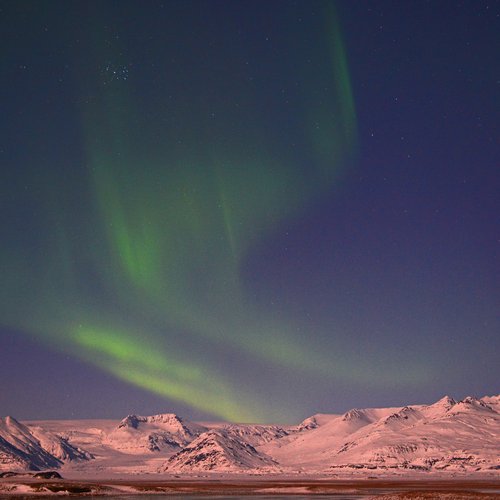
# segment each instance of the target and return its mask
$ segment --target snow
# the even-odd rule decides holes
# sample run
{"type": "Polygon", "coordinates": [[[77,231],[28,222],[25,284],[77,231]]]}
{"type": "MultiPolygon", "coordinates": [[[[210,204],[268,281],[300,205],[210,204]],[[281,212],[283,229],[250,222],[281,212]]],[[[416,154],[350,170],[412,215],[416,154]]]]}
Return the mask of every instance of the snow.
{"type": "Polygon", "coordinates": [[[29,427],[19,422],[12,417],[8,416],[0,419],[0,470],[35,470],[60,467],[66,461],[90,460],[91,454],[69,444],[66,439],[37,427],[29,427]]]}
{"type": "Polygon", "coordinates": [[[480,399],[471,397],[458,401],[446,396],[433,404],[388,408],[353,409],[342,415],[315,414],[296,426],[238,424],[218,422],[200,424],[186,421],[172,413],[149,416],[130,415],[119,421],[99,420],[18,422],[10,416],[0,420],[0,470],[26,470],[60,468],[64,478],[98,478],[127,477],[158,478],[176,476],[253,474],[297,476],[347,477],[367,473],[381,476],[419,474],[480,474],[500,479],[500,396],[488,396],[480,399]]]}
{"type": "Polygon", "coordinates": [[[181,418],[174,414],[161,414],[147,417],[134,415],[130,415],[123,419],[113,431],[105,436],[103,442],[107,444],[114,449],[133,454],[142,452],[153,451],[176,451],[190,442],[201,433],[207,429],[200,425],[188,422],[184,422],[181,418]]]}
{"type": "Polygon", "coordinates": [[[205,432],[179,452],[172,456],[159,471],[209,471],[213,470],[222,471],[246,471],[264,469],[279,471],[277,465],[273,460],[256,450],[253,446],[226,430],[219,429],[205,432]]]}
{"type": "Polygon", "coordinates": [[[328,425],[310,432],[285,446],[281,446],[275,454],[269,447],[265,450],[272,456],[279,456],[279,462],[285,464],[290,457],[295,456],[291,465],[301,466],[302,470],[324,468],[333,470],[346,468],[372,470],[404,469],[473,471],[478,470],[492,470],[500,465],[499,457],[500,447],[500,414],[482,401],[470,397],[456,404],[451,398],[444,398],[433,405],[405,407],[389,413],[385,410],[368,410],[349,412],[339,421],[333,421],[328,425]],[[299,453],[302,448],[306,453],[299,453]]]}

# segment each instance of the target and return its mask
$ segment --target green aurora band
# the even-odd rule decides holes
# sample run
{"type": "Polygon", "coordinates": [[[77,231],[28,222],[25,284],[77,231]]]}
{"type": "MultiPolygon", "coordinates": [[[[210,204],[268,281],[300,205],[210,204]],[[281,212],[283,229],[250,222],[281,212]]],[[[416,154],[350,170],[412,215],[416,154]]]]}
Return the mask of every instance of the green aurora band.
{"type": "MultiPolygon", "coordinates": [[[[103,84],[97,71],[83,77],[84,89],[92,88],[91,98],[82,99],[83,133],[88,165],[80,199],[72,199],[55,177],[39,201],[43,215],[40,220],[42,249],[35,260],[24,250],[4,256],[10,267],[1,290],[5,325],[36,336],[132,384],[228,420],[265,421],[289,414],[285,402],[276,401],[274,407],[245,381],[229,380],[213,352],[278,367],[286,373],[300,371],[331,380],[348,380],[366,384],[394,383],[394,364],[386,367],[367,361],[353,370],[354,360],[332,341],[327,352],[297,334],[292,320],[284,320],[251,301],[241,272],[251,251],[283,223],[307,208],[308,202],[330,191],[341,167],[356,153],[356,118],[346,56],[335,15],[329,11],[325,41],[331,60],[320,60],[323,70],[321,77],[311,76],[310,89],[305,91],[301,110],[304,137],[315,161],[306,172],[292,152],[276,155],[272,135],[266,134],[265,111],[248,112],[244,121],[227,108],[222,125],[212,125],[203,118],[204,105],[188,92],[158,138],[148,133],[147,118],[142,112],[142,104],[128,81],[103,84]],[[318,77],[332,87],[327,101],[314,95],[318,77]]],[[[90,58],[104,61],[119,58],[117,47],[107,47],[98,39],[88,42],[90,58]]],[[[251,84],[232,90],[237,98],[250,104],[259,102],[251,84]]],[[[408,367],[397,375],[399,383],[410,383],[423,377],[415,367],[408,367]]]]}

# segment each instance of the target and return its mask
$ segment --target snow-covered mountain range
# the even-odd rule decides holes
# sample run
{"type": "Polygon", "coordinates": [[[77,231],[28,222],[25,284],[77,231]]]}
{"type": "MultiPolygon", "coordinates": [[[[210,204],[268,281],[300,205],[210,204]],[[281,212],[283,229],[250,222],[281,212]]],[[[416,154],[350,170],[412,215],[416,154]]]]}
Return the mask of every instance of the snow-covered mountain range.
{"type": "Polygon", "coordinates": [[[173,414],[146,416],[130,415],[118,422],[102,420],[18,422],[10,416],[0,420],[0,471],[36,470],[61,468],[67,477],[86,476],[90,477],[135,474],[175,475],[220,473],[225,474],[317,474],[334,476],[364,473],[377,474],[398,473],[471,473],[500,477],[500,396],[478,398],[468,397],[460,401],[445,397],[433,404],[391,408],[353,409],[342,415],[317,414],[294,426],[215,423],[203,424],[188,422],[173,414]]]}

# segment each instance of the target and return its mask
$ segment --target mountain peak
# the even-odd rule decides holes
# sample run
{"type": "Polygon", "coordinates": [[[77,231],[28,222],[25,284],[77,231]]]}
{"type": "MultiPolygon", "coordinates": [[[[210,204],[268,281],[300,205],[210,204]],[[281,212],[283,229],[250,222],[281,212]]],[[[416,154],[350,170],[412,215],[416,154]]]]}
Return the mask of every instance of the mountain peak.
{"type": "Polygon", "coordinates": [[[431,406],[437,407],[438,406],[448,408],[450,408],[456,404],[457,402],[456,400],[447,395],[445,395],[431,406]]]}
{"type": "Polygon", "coordinates": [[[128,428],[137,429],[141,423],[147,423],[166,424],[180,430],[181,429],[187,429],[183,424],[183,419],[177,415],[173,413],[167,413],[165,414],[160,414],[149,416],[142,416],[134,414],[129,415],[120,421],[118,428],[128,428]]]}
{"type": "Polygon", "coordinates": [[[161,470],[194,471],[224,470],[229,471],[262,469],[277,466],[276,462],[266,455],[258,451],[250,444],[231,436],[225,429],[212,429],[202,434],[183,449],[171,457],[161,470]]]}
{"type": "Polygon", "coordinates": [[[449,413],[461,413],[466,412],[485,411],[490,412],[495,410],[484,401],[480,399],[473,396],[467,396],[467,397],[459,401],[451,408],[450,407],[449,413]]]}
{"type": "Polygon", "coordinates": [[[316,429],[319,425],[318,421],[316,417],[316,416],[311,416],[302,421],[297,427],[297,431],[316,429]]]}
{"type": "Polygon", "coordinates": [[[185,421],[180,417],[173,413],[166,413],[149,416],[142,416],[133,414],[126,417],[119,423],[118,427],[105,438],[106,443],[118,450],[127,453],[140,453],[145,451],[162,452],[160,451],[176,450],[190,442],[201,433],[207,429],[197,424],[185,421]]]}
{"type": "Polygon", "coordinates": [[[0,419],[0,425],[4,426],[5,427],[14,427],[20,429],[22,429],[26,427],[18,421],[13,417],[9,415],[6,416],[0,419]]]}
{"type": "Polygon", "coordinates": [[[51,468],[59,468],[65,460],[89,460],[93,456],[69,444],[64,438],[35,427],[31,428],[21,423],[11,416],[0,418],[0,468],[36,470],[51,468]]]}
{"type": "Polygon", "coordinates": [[[142,418],[143,417],[139,417],[136,415],[128,415],[127,417],[123,418],[120,422],[118,426],[118,428],[130,428],[137,429],[142,418]]]}
{"type": "Polygon", "coordinates": [[[342,420],[345,421],[351,421],[362,420],[366,419],[366,415],[364,411],[356,408],[348,411],[342,416],[342,420]]]}

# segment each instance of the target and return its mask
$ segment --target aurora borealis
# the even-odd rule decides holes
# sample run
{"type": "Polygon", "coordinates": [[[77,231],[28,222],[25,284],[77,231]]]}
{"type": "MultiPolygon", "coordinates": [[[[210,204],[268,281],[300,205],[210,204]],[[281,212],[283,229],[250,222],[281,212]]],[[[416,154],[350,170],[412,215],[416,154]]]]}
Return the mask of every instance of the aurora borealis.
{"type": "Polygon", "coordinates": [[[25,401],[17,403],[33,377],[20,366],[51,363],[53,387],[63,387],[64,399],[49,390],[44,415],[72,414],[82,400],[89,407],[84,417],[98,414],[103,397],[115,416],[130,394],[146,394],[143,407],[125,406],[144,413],[162,405],[163,410],[241,421],[292,421],[319,411],[333,411],[372,395],[383,402],[434,397],[445,390],[494,392],[498,346],[493,276],[493,152],[490,78],[472,76],[448,92],[450,82],[475,63],[481,76],[489,74],[488,15],[480,3],[457,9],[449,40],[426,62],[416,48],[420,42],[430,49],[439,32],[438,22],[429,23],[430,38],[416,31],[416,20],[434,20],[432,9],[414,4],[406,15],[393,3],[197,1],[135,2],[56,2],[48,3],[3,2],[7,51],[3,59],[5,111],[2,126],[2,267],[0,331],[5,347],[1,377],[17,389],[0,399],[13,415],[30,411],[25,401]],[[464,21],[472,15],[480,37],[468,37],[483,48],[481,66],[464,47],[461,62],[450,57],[464,21]],[[392,41],[404,27],[414,35],[397,49],[392,41]],[[475,381],[466,360],[481,359],[475,381]],[[441,69],[441,61],[448,53],[449,69],[441,69]],[[414,80],[415,62],[422,80],[414,80]]]}

